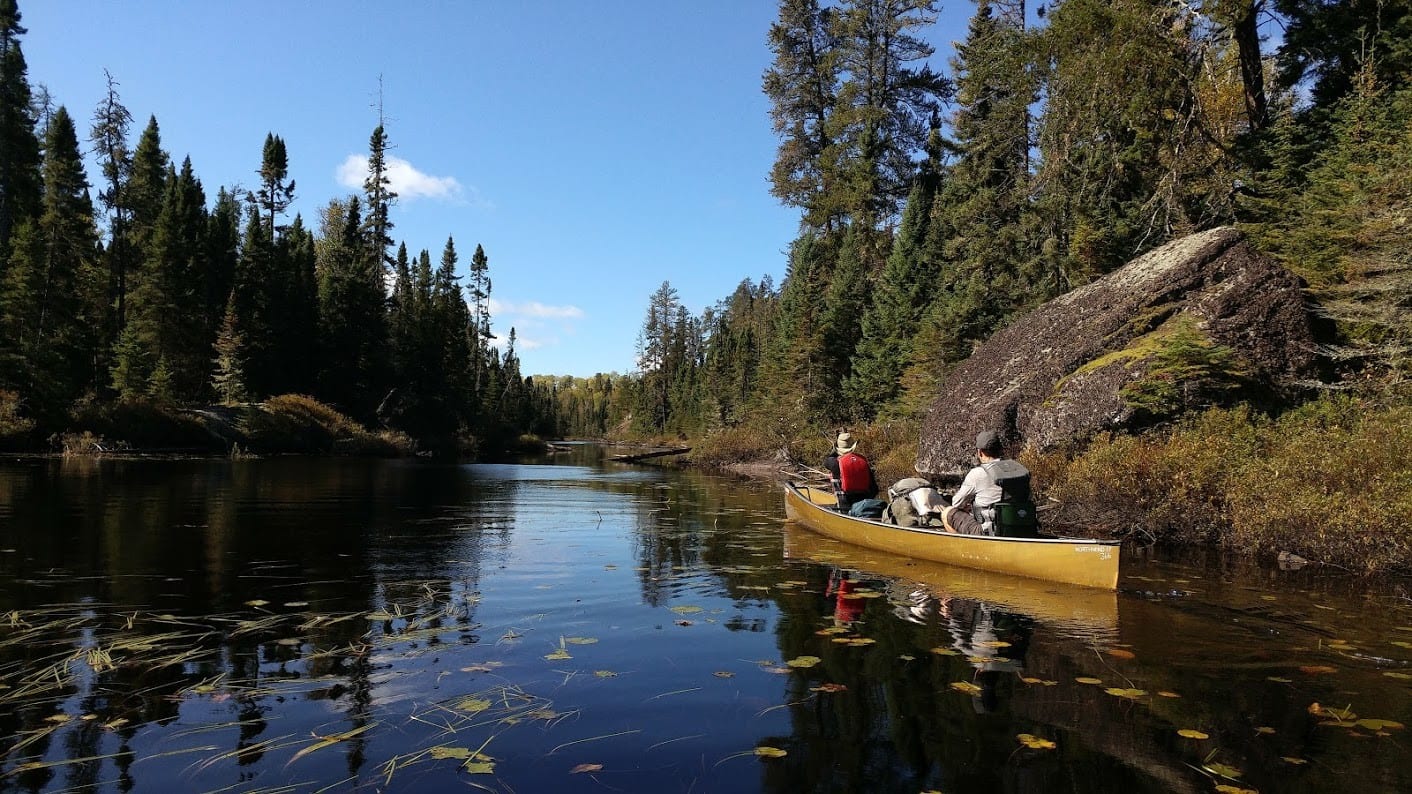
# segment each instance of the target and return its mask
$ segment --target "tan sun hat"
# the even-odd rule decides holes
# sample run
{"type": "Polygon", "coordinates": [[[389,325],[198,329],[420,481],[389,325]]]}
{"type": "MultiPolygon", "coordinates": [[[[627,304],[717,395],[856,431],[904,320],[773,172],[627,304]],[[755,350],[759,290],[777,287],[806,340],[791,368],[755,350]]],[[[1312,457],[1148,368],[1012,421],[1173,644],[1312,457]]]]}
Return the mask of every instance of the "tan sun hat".
{"type": "Polygon", "coordinates": [[[856,441],[849,432],[843,432],[838,435],[836,442],[836,450],[840,455],[850,453],[856,446],[856,441]]]}

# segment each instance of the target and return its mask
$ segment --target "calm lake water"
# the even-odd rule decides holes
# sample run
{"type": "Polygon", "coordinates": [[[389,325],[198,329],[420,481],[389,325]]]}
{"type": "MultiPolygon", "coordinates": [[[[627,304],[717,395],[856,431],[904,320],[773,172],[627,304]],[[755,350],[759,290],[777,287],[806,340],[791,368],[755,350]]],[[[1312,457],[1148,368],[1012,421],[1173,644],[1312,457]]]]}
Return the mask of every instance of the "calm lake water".
{"type": "Polygon", "coordinates": [[[1119,593],[1109,594],[928,565],[832,543],[784,522],[781,492],[772,484],[604,462],[596,447],[510,464],[437,465],[423,462],[286,458],[263,460],[9,460],[0,462],[0,791],[102,791],[879,792],[1403,792],[1412,784],[1412,601],[1396,582],[1370,585],[1314,568],[1291,573],[1214,561],[1126,558],[1119,593]]]}

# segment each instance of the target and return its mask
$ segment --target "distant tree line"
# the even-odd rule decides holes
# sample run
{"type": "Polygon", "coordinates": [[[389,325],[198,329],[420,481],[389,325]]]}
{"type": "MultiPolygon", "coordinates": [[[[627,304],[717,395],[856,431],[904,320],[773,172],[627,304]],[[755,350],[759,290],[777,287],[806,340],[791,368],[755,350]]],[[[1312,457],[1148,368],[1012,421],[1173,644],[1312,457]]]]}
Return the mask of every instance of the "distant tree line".
{"type": "Polygon", "coordinates": [[[163,147],[155,116],[132,141],[132,118],[111,75],[83,139],[79,122],[42,87],[31,87],[20,42],[25,32],[16,0],[0,0],[0,397],[46,426],[61,426],[76,406],[144,399],[161,403],[245,402],[285,393],[309,394],[368,424],[402,430],[427,444],[448,445],[468,435],[493,444],[526,433],[555,433],[553,390],[521,375],[513,329],[502,352],[491,335],[489,258],[478,244],[471,256],[465,285],[457,274],[461,256],[449,236],[435,263],[427,249],[412,255],[405,242],[394,246],[394,203],[387,170],[388,137],[380,119],[369,140],[368,171],[361,193],[328,201],[311,229],[302,216],[287,217],[295,192],[285,142],[272,132],[265,138],[254,187],[220,187],[211,199],[187,157],[177,164],[163,147]],[[97,181],[91,183],[82,161],[86,146],[101,166],[97,181]]]}
{"type": "Polygon", "coordinates": [[[735,426],[796,436],[806,428],[916,416],[936,395],[943,375],[1010,319],[1177,237],[1219,225],[1237,224],[1310,284],[1312,297],[1337,330],[1328,345],[1341,379],[1396,389],[1407,376],[1412,340],[1412,135],[1412,0],[1063,0],[1028,9],[1024,0],[980,0],[945,75],[933,73],[923,35],[940,11],[933,0],[779,0],[779,16],[767,34],[774,61],[762,79],[780,149],[770,175],[773,194],[802,213],[783,283],[743,281],[733,294],[696,316],[684,309],[668,282],[651,296],[640,342],[639,371],[603,389],[604,381],[561,384],[557,399],[575,408],[566,425],[578,432],[600,432],[612,423],[647,434],[696,435],[735,426]],[[1269,52],[1260,34],[1261,22],[1273,22],[1283,39],[1269,52]]]}

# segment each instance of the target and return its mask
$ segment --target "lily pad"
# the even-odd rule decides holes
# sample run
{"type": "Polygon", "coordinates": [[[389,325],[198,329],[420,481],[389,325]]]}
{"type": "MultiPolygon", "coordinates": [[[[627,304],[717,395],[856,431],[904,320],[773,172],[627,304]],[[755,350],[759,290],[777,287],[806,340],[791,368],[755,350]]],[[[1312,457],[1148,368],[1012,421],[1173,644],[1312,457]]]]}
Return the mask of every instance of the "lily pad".
{"type": "Polygon", "coordinates": [[[1056,743],[1050,740],[1044,739],[1027,733],[1017,734],[1018,740],[1026,747],[1032,749],[1051,750],[1056,748],[1056,743]]]}
{"type": "Polygon", "coordinates": [[[816,656],[803,655],[787,661],[785,664],[792,668],[809,668],[819,664],[822,660],[816,656]]]}
{"type": "Polygon", "coordinates": [[[1194,729],[1181,729],[1177,731],[1178,735],[1187,738],[1198,740],[1204,740],[1209,738],[1209,735],[1201,731],[1194,729]]]}
{"type": "Polygon", "coordinates": [[[477,713],[489,709],[492,705],[491,700],[472,697],[468,697],[461,700],[455,704],[455,708],[461,711],[472,713],[477,713]]]}
{"type": "Polygon", "coordinates": [[[754,751],[756,756],[766,758],[779,758],[784,757],[789,753],[782,749],[769,746],[757,746],[754,751]]]}

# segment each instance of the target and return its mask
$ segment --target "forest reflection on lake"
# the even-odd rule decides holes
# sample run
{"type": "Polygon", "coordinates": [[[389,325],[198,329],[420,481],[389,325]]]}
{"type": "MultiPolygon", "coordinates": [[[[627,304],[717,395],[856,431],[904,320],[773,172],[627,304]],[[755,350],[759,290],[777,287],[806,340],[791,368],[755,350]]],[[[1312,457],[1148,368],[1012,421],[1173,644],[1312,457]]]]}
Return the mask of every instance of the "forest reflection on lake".
{"type": "Polygon", "coordinates": [[[1412,719],[1412,606],[1396,582],[1371,585],[1313,569],[1289,573],[1230,563],[1129,559],[1117,594],[924,564],[838,544],[784,523],[779,489],[768,483],[606,462],[589,445],[543,459],[493,464],[286,458],[262,460],[8,460],[0,469],[0,791],[431,790],[472,787],[493,791],[1307,791],[1412,789],[1406,725],[1412,719]]]}

